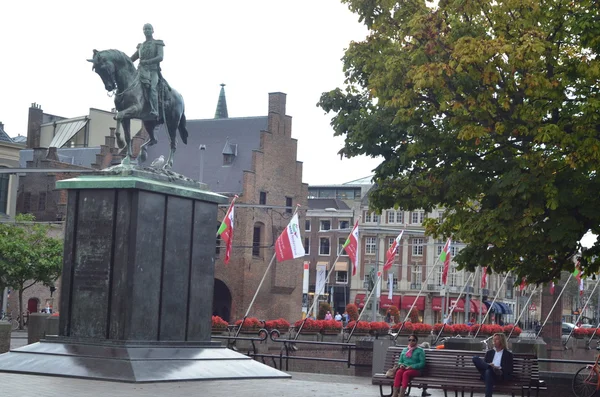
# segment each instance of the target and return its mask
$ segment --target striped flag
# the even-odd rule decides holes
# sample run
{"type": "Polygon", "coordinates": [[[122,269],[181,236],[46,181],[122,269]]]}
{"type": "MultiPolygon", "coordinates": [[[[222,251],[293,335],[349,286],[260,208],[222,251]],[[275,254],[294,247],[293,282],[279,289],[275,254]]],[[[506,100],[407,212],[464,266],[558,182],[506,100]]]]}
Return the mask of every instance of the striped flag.
{"type": "Polygon", "coordinates": [[[280,262],[297,258],[305,255],[305,251],[303,247],[299,230],[298,215],[294,214],[288,225],[276,241],[275,247],[277,259],[280,262]]]}
{"type": "Polygon", "coordinates": [[[486,287],[487,283],[487,267],[483,267],[482,270],[481,287],[482,289],[486,287]]]}
{"type": "Polygon", "coordinates": [[[230,258],[234,228],[234,205],[235,201],[239,196],[235,195],[219,228],[217,233],[226,244],[226,249],[224,261],[225,264],[229,264],[230,258]]]}
{"type": "Polygon", "coordinates": [[[391,268],[393,263],[395,259],[395,256],[399,246],[401,238],[403,234],[404,230],[402,230],[396,238],[388,250],[386,256],[386,261],[384,265],[383,270],[385,272],[391,268]]]}
{"type": "Polygon", "coordinates": [[[451,238],[448,238],[448,239],[440,254],[439,261],[443,263],[442,283],[445,285],[447,284],[447,277],[449,269],[449,265],[451,260],[451,254],[450,250],[451,244],[451,238]]]}
{"type": "Polygon", "coordinates": [[[555,288],[555,284],[552,280],[550,283],[550,294],[553,295],[554,295],[555,288]]]}
{"type": "Polygon", "coordinates": [[[520,291],[523,291],[526,287],[527,283],[526,282],[526,277],[522,277],[522,280],[520,286],[520,291]]]}
{"type": "Polygon", "coordinates": [[[356,275],[357,265],[358,267],[357,258],[358,247],[359,235],[359,228],[358,224],[359,224],[358,220],[357,220],[352,230],[343,246],[343,248],[353,264],[352,275],[356,275]]]}

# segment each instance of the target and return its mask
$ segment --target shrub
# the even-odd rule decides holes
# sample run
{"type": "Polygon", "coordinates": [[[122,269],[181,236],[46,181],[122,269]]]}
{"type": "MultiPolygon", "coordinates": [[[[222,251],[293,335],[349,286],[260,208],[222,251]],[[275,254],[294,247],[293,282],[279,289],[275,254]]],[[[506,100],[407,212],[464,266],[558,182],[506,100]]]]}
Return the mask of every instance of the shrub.
{"type": "Polygon", "coordinates": [[[465,335],[466,335],[470,332],[470,328],[468,325],[464,324],[456,324],[452,326],[454,334],[465,335]]]}
{"type": "Polygon", "coordinates": [[[320,302],[319,305],[319,309],[317,317],[318,320],[322,320],[324,319],[327,312],[328,310],[331,314],[331,306],[326,302],[320,302]]]}
{"type": "Polygon", "coordinates": [[[430,334],[433,328],[430,324],[418,323],[417,324],[413,324],[413,332],[416,334],[430,334]]]}
{"type": "MultiPolygon", "coordinates": [[[[303,328],[302,326],[302,331],[317,332],[321,330],[322,322],[319,320],[306,319],[306,323],[305,321],[303,328]]],[[[302,324],[303,320],[299,320],[294,323],[294,327],[298,330],[302,324]]]]}
{"type": "Polygon", "coordinates": [[[385,322],[371,322],[370,325],[371,331],[374,331],[381,335],[387,334],[390,328],[389,324],[385,322]]]}
{"type": "MultiPolygon", "coordinates": [[[[370,331],[370,323],[366,321],[359,321],[355,331],[367,332],[370,331]]],[[[349,330],[349,331],[353,329],[355,324],[356,324],[356,321],[350,321],[345,328],[349,330]]]]}
{"type": "Polygon", "coordinates": [[[334,330],[337,331],[341,331],[342,327],[342,323],[338,321],[332,320],[316,320],[321,322],[321,331],[326,331],[324,330],[330,331],[334,330]]]}
{"type": "Polygon", "coordinates": [[[346,311],[348,314],[351,321],[355,321],[357,320],[359,315],[358,311],[358,307],[355,304],[351,303],[346,306],[346,311]]]}
{"type": "Polygon", "coordinates": [[[504,325],[503,330],[504,334],[508,335],[507,336],[511,334],[511,330],[512,331],[512,335],[517,336],[518,336],[521,334],[522,330],[518,326],[514,327],[514,331],[513,328],[514,324],[504,325]]]}
{"type": "Polygon", "coordinates": [[[392,305],[389,307],[390,315],[392,316],[394,323],[396,323],[400,322],[400,312],[398,308],[396,306],[392,305]]]}
{"type": "Polygon", "coordinates": [[[218,316],[212,316],[212,328],[215,329],[225,329],[228,327],[228,323],[220,317],[218,316]]]}
{"type": "Polygon", "coordinates": [[[443,323],[436,323],[435,325],[434,323],[433,329],[434,333],[439,333],[443,327],[445,333],[453,334],[454,332],[454,326],[446,323],[445,328],[443,323]]]}
{"type": "Polygon", "coordinates": [[[284,330],[289,328],[290,327],[290,323],[286,320],[282,318],[280,318],[276,320],[267,320],[265,324],[267,329],[271,330],[272,329],[284,330]]]}
{"type": "MultiPolygon", "coordinates": [[[[248,317],[244,322],[242,329],[256,329],[261,327],[262,326],[262,322],[257,319],[258,318],[252,317],[248,317]]],[[[242,323],[242,319],[235,321],[235,325],[239,327],[242,323]]]]}
{"type": "MultiPolygon", "coordinates": [[[[404,327],[402,328],[402,332],[405,333],[409,333],[413,332],[414,328],[414,326],[412,322],[408,321],[404,323],[404,327]]],[[[392,329],[396,331],[399,331],[403,323],[398,323],[394,325],[392,329]]]]}
{"type": "Polygon", "coordinates": [[[409,314],[409,318],[413,323],[417,323],[419,322],[419,318],[418,311],[416,308],[417,307],[413,307],[409,314]]]}

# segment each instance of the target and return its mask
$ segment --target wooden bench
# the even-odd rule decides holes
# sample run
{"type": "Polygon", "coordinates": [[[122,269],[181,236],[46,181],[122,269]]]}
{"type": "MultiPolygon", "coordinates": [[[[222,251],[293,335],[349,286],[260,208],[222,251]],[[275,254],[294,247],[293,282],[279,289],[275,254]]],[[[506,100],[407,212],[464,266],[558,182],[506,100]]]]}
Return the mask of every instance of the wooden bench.
{"type": "MultiPolygon", "coordinates": [[[[469,351],[425,349],[426,353],[426,366],[421,375],[412,379],[407,392],[412,388],[419,387],[426,387],[432,389],[443,389],[446,397],[449,390],[454,392],[455,396],[468,394],[472,397],[474,392],[485,392],[485,384],[480,378],[480,374],[472,362],[472,356],[479,356],[483,358],[485,353],[469,351]]],[[[494,393],[526,396],[538,396],[540,390],[546,390],[544,384],[539,379],[539,368],[537,358],[530,354],[514,354],[512,379],[494,385],[494,393]]],[[[388,397],[392,395],[393,379],[385,378],[385,373],[376,373],[372,379],[372,384],[380,386],[380,393],[382,397],[388,397]],[[390,386],[390,394],[384,394],[384,386],[390,386]]],[[[386,371],[397,362],[404,347],[389,347],[386,355],[384,367],[386,371]]]]}

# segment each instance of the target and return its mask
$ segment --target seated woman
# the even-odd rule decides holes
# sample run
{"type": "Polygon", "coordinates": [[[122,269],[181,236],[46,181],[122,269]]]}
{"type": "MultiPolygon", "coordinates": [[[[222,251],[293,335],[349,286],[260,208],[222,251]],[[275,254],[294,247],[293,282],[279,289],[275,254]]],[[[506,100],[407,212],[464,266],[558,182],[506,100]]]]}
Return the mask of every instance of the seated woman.
{"type": "Polygon", "coordinates": [[[421,370],[425,368],[425,351],[417,345],[418,339],[417,335],[410,335],[408,339],[408,347],[403,350],[398,361],[398,369],[395,374],[392,397],[405,397],[406,390],[411,379],[421,374],[421,370]]]}

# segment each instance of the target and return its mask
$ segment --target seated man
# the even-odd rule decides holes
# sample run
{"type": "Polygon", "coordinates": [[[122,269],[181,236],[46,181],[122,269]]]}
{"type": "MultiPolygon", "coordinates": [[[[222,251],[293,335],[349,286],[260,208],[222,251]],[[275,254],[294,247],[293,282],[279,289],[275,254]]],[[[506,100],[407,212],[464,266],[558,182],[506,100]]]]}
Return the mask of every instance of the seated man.
{"type": "Polygon", "coordinates": [[[507,345],[506,336],[501,333],[496,333],[493,337],[494,348],[487,351],[484,359],[477,357],[473,357],[473,362],[481,375],[480,379],[485,381],[485,397],[492,397],[494,383],[510,379],[513,371],[513,353],[507,350],[507,345]]]}

